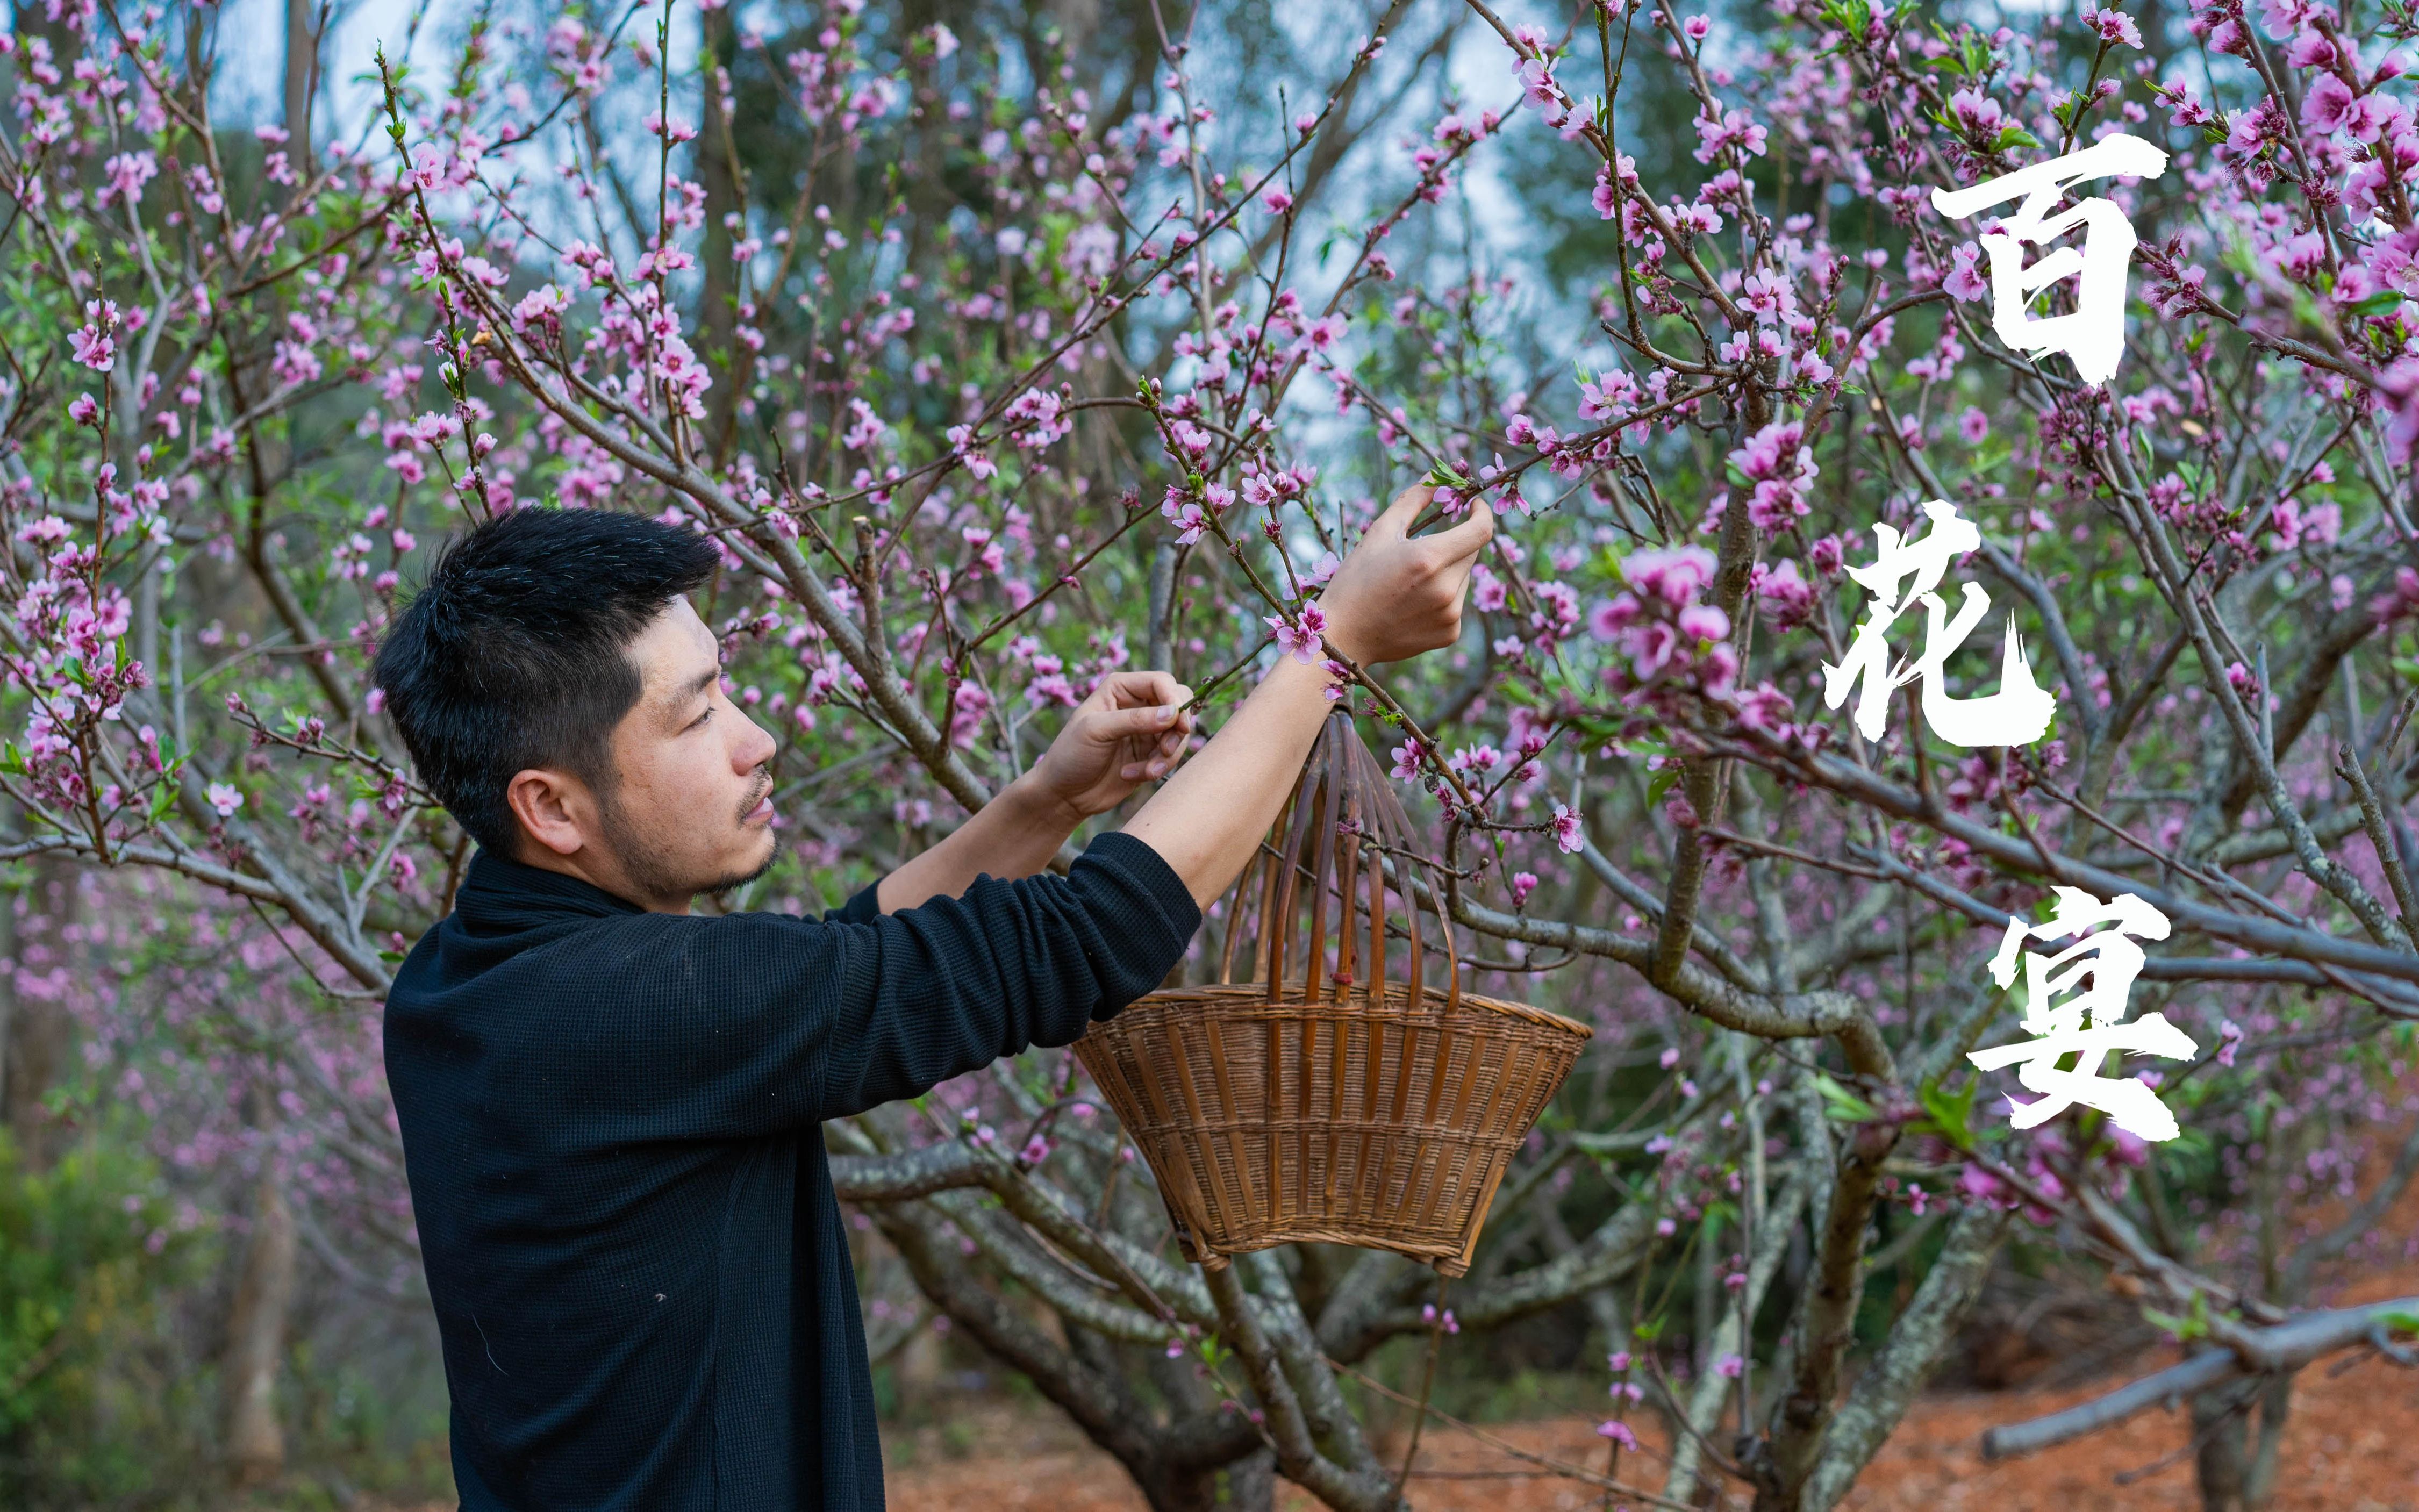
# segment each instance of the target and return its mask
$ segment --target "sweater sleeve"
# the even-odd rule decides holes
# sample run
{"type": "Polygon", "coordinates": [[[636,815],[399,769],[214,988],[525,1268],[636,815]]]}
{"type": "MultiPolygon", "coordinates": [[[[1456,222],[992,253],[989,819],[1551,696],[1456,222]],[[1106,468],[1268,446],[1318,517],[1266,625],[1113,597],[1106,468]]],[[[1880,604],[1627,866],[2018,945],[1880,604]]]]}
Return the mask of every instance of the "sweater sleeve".
{"type": "Polygon", "coordinates": [[[839,1118],[906,1097],[1032,1046],[1071,1044],[1095,1020],[1106,1019],[1157,986],[1181,956],[1201,918],[1188,888],[1148,844],[1114,832],[1096,840],[1062,880],[1047,873],[1012,882],[982,877],[959,899],[937,899],[851,930],[834,1024],[824,1051],[818,1118],[839,1118]]]}
{"type": "Polygon", "coordinates": [[[707,919],[634,918],[610,958],[590,963],[634,1011],[562,1048],[597,1080],[597,1096],[621,1103],[629,1137],[746,1137],[792,1129],[908,1097],[1033,1045],[1061,1046],[1157,986],[1181,956],[1200,920],[1188,888],[1153,849],[1121,833],[1098,838],[1063,877],[978,878],[964,894],[883,916],[869,888],[822,920],[754,913],[707,919]]]}
{"type": "Polygon", "coordinates": [[[878,880],[848,898],[840,909],[830,911],[823,916],[825,922],[847,923],[870,923],[882,917],[878,899],[879,884],[878,880]]]}

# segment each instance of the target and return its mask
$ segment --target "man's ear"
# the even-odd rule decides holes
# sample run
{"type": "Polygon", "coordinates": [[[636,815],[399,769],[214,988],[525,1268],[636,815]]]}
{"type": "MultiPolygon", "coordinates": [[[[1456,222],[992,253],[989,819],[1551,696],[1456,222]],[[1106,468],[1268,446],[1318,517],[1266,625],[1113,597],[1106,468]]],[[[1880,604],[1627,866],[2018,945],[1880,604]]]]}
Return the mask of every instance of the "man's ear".
{"type": "Polygon", "coordinates": [[[566,858],[587,848],[597,837],[592,832],[595,820],[593,804],[584,783],[562,771],[551,769],[524,769],[514,775],[507,786],[506,800],[522,831],[534,844],[566,858]]]}

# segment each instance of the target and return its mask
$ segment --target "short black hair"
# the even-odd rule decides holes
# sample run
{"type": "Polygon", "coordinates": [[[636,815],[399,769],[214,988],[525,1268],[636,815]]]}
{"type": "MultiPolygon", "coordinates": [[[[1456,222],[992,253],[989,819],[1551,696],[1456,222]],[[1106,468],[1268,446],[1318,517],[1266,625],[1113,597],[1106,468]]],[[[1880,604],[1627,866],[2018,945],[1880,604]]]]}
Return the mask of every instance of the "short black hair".
{"type": "Polygon", "coordinates": [[[713,545],[695,531],[624,513],[523,507],[463,533],[448,547],[383,639],[374,679],[424,782],[483,849],[515,856],[516,827],[505,796],[512,776],[530,767],[559,766],[610,794],[610,733],[641,695],[640,674],[626,650],[672,600],[708,581],[720,559],[713,545]]]}

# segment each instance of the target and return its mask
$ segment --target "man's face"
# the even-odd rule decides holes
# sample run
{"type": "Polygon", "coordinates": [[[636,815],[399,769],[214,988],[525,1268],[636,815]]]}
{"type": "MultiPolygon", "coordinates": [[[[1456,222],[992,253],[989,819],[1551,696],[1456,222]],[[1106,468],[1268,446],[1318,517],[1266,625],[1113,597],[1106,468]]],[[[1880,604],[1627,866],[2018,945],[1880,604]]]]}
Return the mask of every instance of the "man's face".
{"type": "Polygon", "coordinates": [[[686,599],[676,599],[628,649],[641,677],[641,697],[611,733],[610,753],[619,779],[598,801],[608,847],[639,902],[657,906],[733,887],[763,873],[776,855],[770,763],[777,751],[774,740],[723,695],[716,640],[686,599]]]}

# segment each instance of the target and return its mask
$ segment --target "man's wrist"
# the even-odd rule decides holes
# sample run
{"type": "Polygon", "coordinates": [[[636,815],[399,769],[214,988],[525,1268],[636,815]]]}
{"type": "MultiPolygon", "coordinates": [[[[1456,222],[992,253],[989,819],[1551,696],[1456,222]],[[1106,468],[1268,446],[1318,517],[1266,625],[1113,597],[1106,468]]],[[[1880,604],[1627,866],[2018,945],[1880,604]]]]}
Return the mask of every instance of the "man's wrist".
{"type": "Polygon", "coordinates": [[[1361,653],[1364,647],[1364,638],[1358,634],[1352,622],[1330,611],[1321,637],[1329,653],[1348,660],[1358,666],[1366,666],[1366,659],[1361,653]]]}
{"type": "Polygon", "coordinates": [[[1084,823],[1086,816],[1049,788],[1040,777],[1040,762],[1005,786],[993,802],[1006,806],[1007,815],[1020,828],[1049,837],[1053,846],[1067,839],[1084,823]]]}

